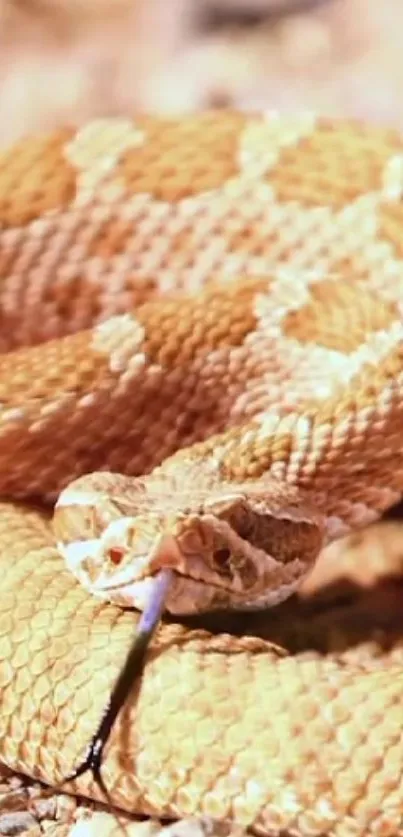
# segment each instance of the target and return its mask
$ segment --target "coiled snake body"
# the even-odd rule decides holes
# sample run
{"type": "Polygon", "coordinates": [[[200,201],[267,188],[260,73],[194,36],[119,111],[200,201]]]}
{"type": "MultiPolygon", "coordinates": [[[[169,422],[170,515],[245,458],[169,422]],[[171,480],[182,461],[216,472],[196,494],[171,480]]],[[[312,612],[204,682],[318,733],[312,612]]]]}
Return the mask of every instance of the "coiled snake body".
{"type": "MultiPolygon", "coordinates": [[[[101,600],[143,606],[151,576],[168,565],[176,577],[166,604],[172,613],[276,603],[293,591],[327,542],[370,522],[401,497],[403,486],[403,140],[397,133],[302,115],[294,120],[222,112],[169,120],[104,121],[24,140],[0,156],[1,389],[0,400],[0,560],[2,580],[0,627],[0,760],[13,769],[55,785],[82,759],[132,638],[137,614],[101,600]],[[56,507],[57,537],[80,584],[64,567],[46,509],[66,487],[56,507]]],[[[115,724],[102,771],[114,804],[128,811],[171,818],[201,813],[234,820],[263,834],[403,834],[402,660],[398,644],[380,660],[349,662],[334,657],[279,656],[267,640],[214,633],[168,621],[162,624],[149,650],[144,675],[115,724]]],[[[82,776],[72,791],[101,798],[91,776],[82,776]]]]}

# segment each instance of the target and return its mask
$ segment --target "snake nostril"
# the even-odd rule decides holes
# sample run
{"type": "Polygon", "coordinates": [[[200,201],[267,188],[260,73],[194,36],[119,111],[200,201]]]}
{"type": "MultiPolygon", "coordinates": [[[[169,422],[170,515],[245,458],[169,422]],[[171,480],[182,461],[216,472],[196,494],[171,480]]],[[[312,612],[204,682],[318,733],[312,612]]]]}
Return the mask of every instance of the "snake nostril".
{"type": "Polygon", "coordinates": [[[214,561],[217,566],[222,570],[227,570],[228,572],[231,556],[231,551],[227,548],[222,548],[214,551],[214,561]]]}

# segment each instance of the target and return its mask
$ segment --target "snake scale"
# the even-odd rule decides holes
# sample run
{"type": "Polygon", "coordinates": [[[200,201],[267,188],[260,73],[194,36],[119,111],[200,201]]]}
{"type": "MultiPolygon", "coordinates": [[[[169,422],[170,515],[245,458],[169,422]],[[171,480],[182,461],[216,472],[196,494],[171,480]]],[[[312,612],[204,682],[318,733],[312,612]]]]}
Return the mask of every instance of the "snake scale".
{"type": "MultiPolygon", "coordinates": [[[[0,155],[1,356],[0,361],[0,545],[1,589],[0,638],[0,761],[12,769],[54,786],[82,759],[131,641],[138,615],[118,605],[143,604],[148,575],[171,566],[176,580],[166,604],[172,612],[278,602],[295,589],[325,544],[374,520],[403,493],[403,139],[397,132],[303,114],[292,118],[221,111],[170,119],[102,120],[24,139],[0,155]],[[51,506],[62,491],[55,520],[73,574],[65,567],[51,522],[51,506]]],[[[148,651],[144,673],[119,716],[105,754],[103,774],[113,805],[128,812],[172,818],[203,814],[241,824],[263,835],[403,835],[402,643],[374,662],[282,653],[261,636],[214,632],[164,618],[148,651]]],[[[103,799],[90,774],[72,784],[71,793],[103,799]]]]}

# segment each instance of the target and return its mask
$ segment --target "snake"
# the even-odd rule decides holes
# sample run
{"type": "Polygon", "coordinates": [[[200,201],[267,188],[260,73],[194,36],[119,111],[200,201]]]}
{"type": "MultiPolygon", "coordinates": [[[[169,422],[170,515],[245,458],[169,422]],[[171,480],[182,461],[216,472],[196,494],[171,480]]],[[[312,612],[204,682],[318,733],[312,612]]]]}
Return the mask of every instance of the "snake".
{"type": "MultiPolygon", "coordinates": [[[[397,130],[313,114],[242,113],[222,110],[166,118],[147,115],[107,118],[25,137],[0,153],[0,572],[0,763],[54,788],[80,764],[108,701],[158,577],[169,574],[163,617],[146,650],[144,665],[115,721],[102,760],[103,783],[116,810],[168,819],[202,816],[233,823],[259,835],[403,835],[402,633],[376,657],[291,653],[268,638],[242,628],[256,610],[277,612],[308,576],[325,546],[372,523],[403,494],[403,138],[397,130]],[[235,615],[241,630],[214,630],[202,619],[212,612],[235,615]]],[[[68,793],[103,802],[103,795],[90,770],[70,781],[68,793]]]]}

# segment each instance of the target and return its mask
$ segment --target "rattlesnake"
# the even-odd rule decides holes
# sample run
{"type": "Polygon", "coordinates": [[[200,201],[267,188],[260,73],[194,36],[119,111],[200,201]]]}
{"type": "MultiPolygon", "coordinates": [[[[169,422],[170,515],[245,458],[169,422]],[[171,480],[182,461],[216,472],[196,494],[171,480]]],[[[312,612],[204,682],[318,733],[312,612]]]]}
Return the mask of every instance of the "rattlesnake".
{"type": "MultiPolygon", "coordinates": [[[[1,389],[0,478],[0,562],[2,578],[0,629],[0,760],[9,767],[53,785],[78,765],[101,715],[133,635],[136,615],[88,594],[86,587],[121,604],[141,604],[145,596],[116,538],[108,537],[101,563],[96,548],[103,524],[132,515],[132,501],[141,508],[129,529],[139,556],[182,573],[166,603],[174,611],[277,601],[294,590],[325,543],[372,521],[401,497],[403,486],[403,394],[402,253],[403,138],[396,132],[302,114],[294,119],[223,112],[172,119],[98,120],[83,127],[25,139],[0,156],[1,389]],[[47,509],[65,488],[57,507],[57,533],[83,586],[63,567],[47,509]],[[107,470],[118,474],[84,477],[83,473],[107,470]],[[146,475],[132,485],[123,475],[146,475]]],[[[263,834],[403,834],[402,654],[400,638],[380,659],[347,661],[336,656],[284,656],[265,639],[191,628],[175,621],[163,621],[148,653],[144,674],[115,725],[102,770],[111,800],[121,809],[166,817],[206,814],[236,821],[263,834]]],[[[84,774],[70,790],[103,799],[92,777],[84,774]]]]}

